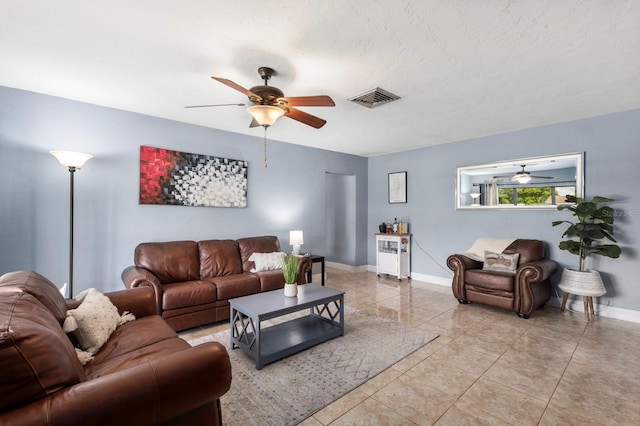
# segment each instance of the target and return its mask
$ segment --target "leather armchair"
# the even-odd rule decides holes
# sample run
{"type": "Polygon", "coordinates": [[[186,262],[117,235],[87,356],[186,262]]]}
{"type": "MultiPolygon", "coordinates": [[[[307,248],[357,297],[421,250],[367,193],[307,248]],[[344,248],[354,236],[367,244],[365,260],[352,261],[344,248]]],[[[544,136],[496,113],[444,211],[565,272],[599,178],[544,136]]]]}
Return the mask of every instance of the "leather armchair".
{"type": "Polygon", "coordinates": [[[504,250],[504,254],[520,254],[517,270],[515,274],[483,270],[483,262],[474,260],[462,254],[455,254],[448,257],[447,265],[454,273],[452,288],[453,293],[460,303],[475,302],[514,311],[522,318],[529,318],[533,310],[544,305],[550,299],[550,283],[549,279],[557,269],[556,261],[545,259],[545,251],[543,242],[538,240],[517,239],[504,250]]]}

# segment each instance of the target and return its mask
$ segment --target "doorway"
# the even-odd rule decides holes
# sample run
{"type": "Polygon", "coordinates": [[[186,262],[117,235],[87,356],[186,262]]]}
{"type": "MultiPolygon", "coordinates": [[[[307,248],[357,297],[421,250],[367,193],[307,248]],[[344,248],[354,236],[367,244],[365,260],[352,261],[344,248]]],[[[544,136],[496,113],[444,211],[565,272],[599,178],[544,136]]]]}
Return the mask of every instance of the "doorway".
{"type": "Polygon", "coordinates": [[[356,175],[350,175],[326,172],[325,216],[326,220],[325,256],[328,261],[352,266],[356,266],[356,175]]]}

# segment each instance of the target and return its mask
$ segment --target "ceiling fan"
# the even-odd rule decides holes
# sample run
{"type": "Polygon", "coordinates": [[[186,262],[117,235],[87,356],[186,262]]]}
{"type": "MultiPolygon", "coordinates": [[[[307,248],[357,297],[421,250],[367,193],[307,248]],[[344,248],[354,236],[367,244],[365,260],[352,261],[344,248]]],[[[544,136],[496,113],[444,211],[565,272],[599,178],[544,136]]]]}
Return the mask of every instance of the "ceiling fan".
{"type": "Polygon", "coordinates": [[[517,182],[521,184],[526,184],[532,179],[550,179],[553,177],[547,176],[534,176],[529,173],[531,172],[525,171],[526,165],[519,165],[522,169],[513,175],[501,175],[493,176],[494,179],[498,178],[502,178],[509,177],[512,181],[517,182]]]}
{"type": "MultiPolygon", "coordinates": [[[[329,96],[325,95],[294,97],[285,97],[283,92],[275,86],[269,86],[268,82],[272,76],[276,74],[272,68],[266,67],[259,67],[258,72],[265,84],[247,89],[228,79],[213,76],[212,79],[224,84],[246,95],[251,103],[247,110],[253,117],[250,127],[262,126],[266,128],[270,126],[281,117],[284,116],[318,129],[326,124],[326,120],[299,110],[295,107],[332,107],[336,105],[329,96]]],[[[201,105],[186,107],[188,108],[217,106],[219,105],[201,105]]],[[[244,105],[242,104],[223,104],[227,105],[244,105]]]]}

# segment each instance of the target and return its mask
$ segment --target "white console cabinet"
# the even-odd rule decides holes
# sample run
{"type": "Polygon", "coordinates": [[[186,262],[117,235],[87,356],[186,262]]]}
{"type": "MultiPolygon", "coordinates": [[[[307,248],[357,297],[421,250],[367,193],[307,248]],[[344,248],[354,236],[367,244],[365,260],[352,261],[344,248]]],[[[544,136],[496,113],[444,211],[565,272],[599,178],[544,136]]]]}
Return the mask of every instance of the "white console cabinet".
{"type": "Polygon", "coordinates": [[[403,278],[410,278],[410,262],[411,234],[394,234],[376,233],[376,270],[378,277],[382,274],[395,275],[400,280],[403,278]]]}

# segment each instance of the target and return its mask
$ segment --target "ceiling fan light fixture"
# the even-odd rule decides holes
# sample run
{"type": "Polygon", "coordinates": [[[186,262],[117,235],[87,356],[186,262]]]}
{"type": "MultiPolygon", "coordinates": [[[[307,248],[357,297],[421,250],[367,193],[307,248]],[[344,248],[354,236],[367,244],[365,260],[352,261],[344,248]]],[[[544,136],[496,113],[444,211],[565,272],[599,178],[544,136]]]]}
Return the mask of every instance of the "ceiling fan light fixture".
{"type": "Polygon", "coordinates": [[[525,184],[532,180],[531,176],[525,173],[519,173],[515,175],[512,178],[513,181],[516,181],[521,184],[525,184]]]}
{"type": "Polygon", "coordinates": [[[278,107],[270,105],[253,105],[247,108],[247,112],[252,115],[259,124],[264,127],[268,127],[272,125],[281,117],[285,114],[284,110],[278,107]]]}

